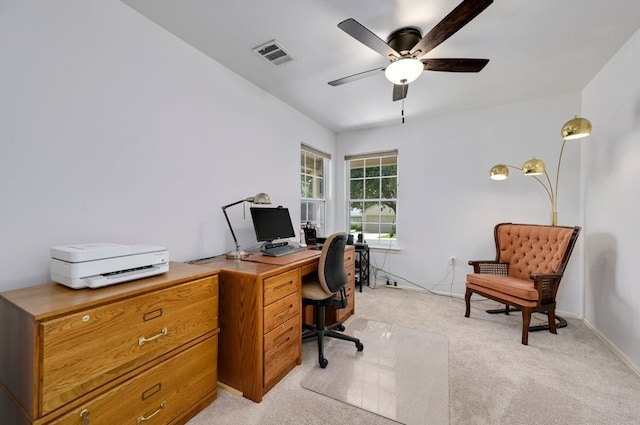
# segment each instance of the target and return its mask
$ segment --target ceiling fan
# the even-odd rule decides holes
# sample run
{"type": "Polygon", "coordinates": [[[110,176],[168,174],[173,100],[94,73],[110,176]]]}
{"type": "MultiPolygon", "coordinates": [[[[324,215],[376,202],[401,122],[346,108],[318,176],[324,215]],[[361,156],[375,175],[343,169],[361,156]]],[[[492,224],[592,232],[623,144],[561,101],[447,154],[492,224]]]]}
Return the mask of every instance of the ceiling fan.
{"type": "Polygon", "coordinates": [[[373,75],[383,71],[388,80],[394,84],[393,91],[393,102],[406,98],[409,84],[420,76],[423,71],[468,72],[480,72],[490,60],[486,59],[452,58],[442,59],[422,58],[429,52],[454,34],[477,16],[493,2],[493,0],[464,0],[422,38],[420,28],[412,27],[403,27],[396,30],[389,35],[386,42],[381,39],[371,31],[351,17],[339,23],[338,27],[368,47],[381,54],[391,62],[388,66],[373,69],[335,80],[327,83],[332,86],[337,86],[373,75]]]}

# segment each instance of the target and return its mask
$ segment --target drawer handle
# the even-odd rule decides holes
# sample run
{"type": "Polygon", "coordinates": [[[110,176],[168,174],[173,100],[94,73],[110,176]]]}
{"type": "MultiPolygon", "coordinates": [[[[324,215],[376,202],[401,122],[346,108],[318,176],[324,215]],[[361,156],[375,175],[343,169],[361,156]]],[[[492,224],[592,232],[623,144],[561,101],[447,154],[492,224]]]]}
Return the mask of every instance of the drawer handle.
{"type": "Polygon", "coordinates": [[[166,327],[162,329],[160,333],[156,335],[149,338],[141,337],[139,337],[139,346],[141,346],[148,342],[152,341],[161,337],[165,335],[167,335],[168,331],[166,327]]]}
{"type": "Polygon", "coordinates": [[[290,281],[283,284],[279,285],[274,288],[274,292],[277,292],[286,287],[290,286],[290,285],[294,282],[290,281]]]}
{"type": "Polygon", "coordinates": [[[158,409],[147,417],[143,416],[138,417],[137,422],[138,425],[150,420],[164,409],[166,405],[166,401],[162,401],[158,409]]]}
{"type": "Polygon", "coordinates": [[[82,424],[85,425],[89,425],[89,412],[87,409],[83,409],[80,413],[80,416],[82,420],[82,424]]]}
{"type": "Polygon", "coordinates": [[[294,306],[292,305],[294,304],[290,304],[289,306],[284,308],[283,310],[276,314],[276,317],[279,318],[285,315],[290,311],[291,311],[294,306]]]}
{"type": "Polygon", "coordinates": [[[279,348],[283,345],[289,342],[291,339],[290,333],[293,331],[293,327],[290,327],[285,334],[276,341],[276,347],[279,348]]]}

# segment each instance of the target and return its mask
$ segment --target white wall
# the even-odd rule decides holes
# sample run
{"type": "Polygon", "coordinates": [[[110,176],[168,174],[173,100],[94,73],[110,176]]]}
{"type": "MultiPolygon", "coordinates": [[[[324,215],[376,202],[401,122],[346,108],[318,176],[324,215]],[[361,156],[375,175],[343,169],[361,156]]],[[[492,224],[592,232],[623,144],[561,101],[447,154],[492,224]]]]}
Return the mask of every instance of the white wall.
{"type": "Polygon", "coordinates": [[[584,145],[582,164],[583,171],[584,211],[586,227],[585,320],[593,326],[629,358],[640,371],[640,286],[636,262],[640,253],[638,246],[640,235],[638,220],[640,208],[640,89],[640,31],[638,31],[588,85],[583,91],[583,110],[595,126],[589,143],[584,145]]]}
{"type": "MultiPolygon", "coordinates": [[[[495,259],[493,228],[499,221],[550,224],[550,201],[544,189],[534,180],[511,169],[509,180],[498,182],[489,179],[489,170],[494,164],[505,163],[520,166],[534,155],[545,162],[554,181],[561,144],[560,128],[567,120],[580,113],[580,94],[574,93],[481,110],[474,110],[427,120],[408,117],[405,125],[339,134],[338,139],[338,161],[346,155],[395,148],[399,150],[399,177],[398,237],[401,250],[396,253],[376,253],[374,261],[377,266],[418,285],[443,292],[464,293],[465,274],[470,272],[469,260],[495,259]],[[458,258],[455,275],[449,274],[449,258],[452,254],[458,258]]],[[[570,142],[565,148],[560,178],[559,225],[581,225],[579,193],[580,142],[570,142]]],[[[560,288],[558,309],[578,315],[582,312],[581,249],[579,245],[572,257],[560,288]]],[[[345,220],[347,212],[342,208],[337,217],[345,220]]],[[[345,198],[344,187],[338,187],[339,197],[345,198]]],[[[344,170],[343,166],[336,180],[342,181],[344,170]]],[[[404,110],[410,114],[410,98],[404,110]]],[[[398,279],[398,285],[406,283],[398,279]]]]}
{"type": "MultiPolygon", "coordinates": [[[[18,0],[1,2],[0,11],[0,218],[0,290],[48,282],[49,248],[54,245],[101,241],[166,245],[173,260],[182,261],[220,254],[233,249],[232,239],[220,207],[262,191],[269,193],[276,205],[289,206],[295,224],[299,218],[299,152],[301,140],[327,152],[334,152],[335,135],[231,72],[118,1],[70,0],[51,2],[18,0]]],[[[228,210],[244,248],[256,243],[249,215],[244,219],[241,204],[228,210]]]]}

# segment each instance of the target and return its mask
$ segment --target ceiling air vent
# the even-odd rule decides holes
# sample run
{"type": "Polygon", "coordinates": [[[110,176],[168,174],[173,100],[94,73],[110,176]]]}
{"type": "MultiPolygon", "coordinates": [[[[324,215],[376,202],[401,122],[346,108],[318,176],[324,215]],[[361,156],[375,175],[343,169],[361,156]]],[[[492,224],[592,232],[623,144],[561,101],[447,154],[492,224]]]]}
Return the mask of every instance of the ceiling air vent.
{"type": "Polygon", "coordinates": [[[273,40],[253,49],[253,52],[257,54],[269,62],[275,65],[279,65],[293,60],[293,57],[288,53],[285,50],[277,41],[273,40]]]}

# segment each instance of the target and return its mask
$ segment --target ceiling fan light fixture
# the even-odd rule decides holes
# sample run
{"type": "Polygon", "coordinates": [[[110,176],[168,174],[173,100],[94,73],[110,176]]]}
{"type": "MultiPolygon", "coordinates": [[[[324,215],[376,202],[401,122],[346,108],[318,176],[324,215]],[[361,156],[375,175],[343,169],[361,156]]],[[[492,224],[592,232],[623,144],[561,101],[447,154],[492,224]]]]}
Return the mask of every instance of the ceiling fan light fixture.
{"type": "Polygon", "coordinates": [[[402,58],[391,63],[385,70],[385,77],[392,83],[398,85],[408,84],[416,80],[420,75],[424,69],[424,65],[420,60],[412,58],[402,58]]]}

